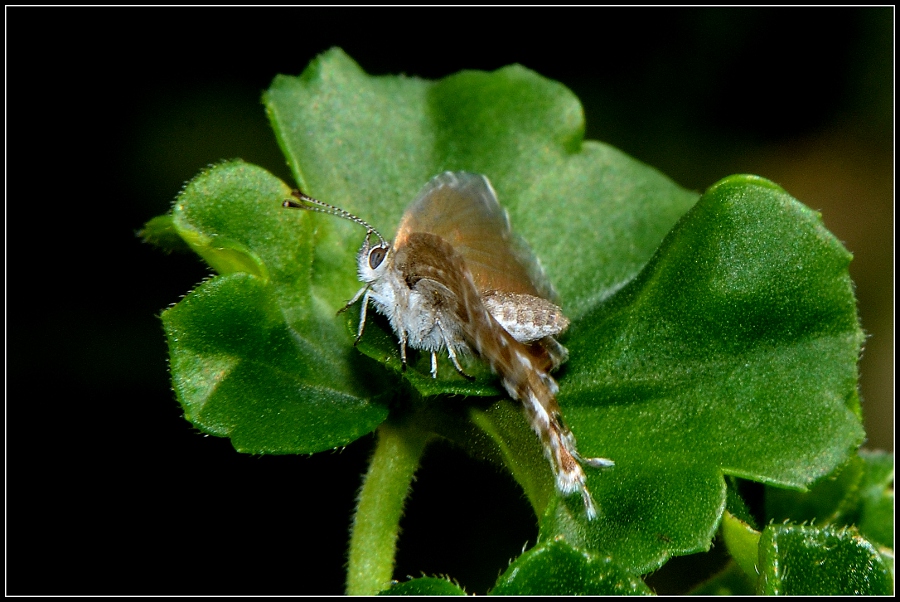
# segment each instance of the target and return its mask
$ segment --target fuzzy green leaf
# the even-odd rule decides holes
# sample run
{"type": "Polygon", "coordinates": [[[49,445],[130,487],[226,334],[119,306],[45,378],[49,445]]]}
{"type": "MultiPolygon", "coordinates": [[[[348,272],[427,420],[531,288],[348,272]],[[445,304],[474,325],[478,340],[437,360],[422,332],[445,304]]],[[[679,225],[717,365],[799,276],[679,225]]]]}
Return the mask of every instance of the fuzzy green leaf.
{"type": "Polygon", "coordinates": [[[859,502],[856,510],[848,522],[857,526],[860,532],[870,540],[892,550],[895,546],[894,537],[894,466],[892,453],[861,450],[860,455],[864,464],[864,470],[859,489],[859,502]]]}
{"type": "Polygon", "coordinates": [[[875,547],[853,529],[837,529],[790,525],[771,525],[763,531],[760,543],[760,573],[759,593],[769,595],[891,595],[893,591],[893,579],[890,567],[875,547]]]}
{"type": "MultiPolygon", "coordinates": [[[[693,204],[697,195],[681,189],[659,173],[604,144],[582,140],[585,119],[578,99],[566,88],[516,65],[492,73],[465,71],[433,83],[415,78],[367,76],[346,54],[334,49],[315,60],[300,77],[278,76],[263,98],[282,148],[304,192],[359,215],[390,239],[406,208],[430,177],[447,170],[487,174],[509,214],[514,230],[532,246],[561,297],[566,314],[574,320],[637,273],[681,214],[693,204]]],[[[347,251],[360,245],[364,234],[357,225],[325,215],[316,215],[316,254],[328,258],[327,275],[344,290],[331,301],[337,309],[357,291],[354,257],[347,251]]],[[[495,396],[501,392],[489,379],[468,384],[445,364],[436,383],[430,376],[430,359],[422,357],[405,376],[425,396],[443,393],[495,396]]],[[[399,354],[393,333],[368,337],[369,325],[359,350],[399,372],[399,354]]]]}
{"type": "Polygon", "coordinates": [[[722,523],[722,535],[730,555],[747,576],[753,576],[757,574],[758,551],[760,533],[752,528],[749,524],[728,512],[724,512],[722,523]]]}
{"type": "MultiPolygon", "coordinates": [[[[708,548],[725,500],[723,473],[801,490],[845,461],[863,440],[856,386],[856,361],[862,340],[848,271],[850,255],[822,225],[819,216],[764,179],[743,176],[728,178],[710,189],[672,231],[638,279],[573,325],[568,341],[570,356],[559,398],[586,454],[614,458],[617,467],[601,475],[591,474],[588,481],[606,513],[598,528],[586,536],[594,546],[648,568],[655,564],[648,552],[667,554],[667,547],[683,553],[708,548]],[[659,532],[665,534],[669,547],[657,544],[659,532]]],[[[556,529],[568,533],[569,516],[558,516],[556,529]]]]}
{"type": "Polygon", "coordinates": [[[777,489],[768,490],[766,496],[767,517],[772,521],[813,522],[818,525],[856,526],[862,534],[881,545],[893,549],[893,454],[861,450],[856,456],[834,473],[820,480],[807,493],[777,489]]]}
{"type": "Polygon", "coordinates": [[[308,221],[285,213],[280,203],[290,192],[278,179],[259,168],[234,161],[214,167],[198,175],[180,195],[173,210],[172,224],[178,235],[222,275],[204,283],[162,315],[169,343],[174,388],[189,420],[206,433],[230,437],[236,449],[250,453],[308,453],[344,445],[374,429],[386,416],[386,407],[371,401],[377,394],[369,391],[359,373],[350,369],[351,341],[342,321],[318,300],[310,269],[311,230],[308,221]]]}
{"type": "Polygon", "coordinates": [[[400,595],[423,596],[466,595],[465,591],[455,584],[446,579],[431,577],[424,577],[395,584],[378,595],[400,596],[400,595]]]}
{"type": "Polygon", "coordinates": [[[148,221],[138,234],[144,241],[155,245],[167,251],[191,251],[190,247],[178,233],[174,226],[173,219],[171,213],[166,215],[158,216],[148,221]]]}
{"type": "MultiPolygon", "coordinates": [[[[300,77],[278,76],[264,98],[271,122],[300,186],[307,193],[359,215],[389,238],[410,201],[431,176],[449,169],[487,174],[516,232],[533,246],[573,323],[565,340],[571,360],[559,373],[560,404],[584,454],[613,458],[617,466],[608,471],[589,471],[589,484],[604,515],[588,523],[579,498],[560,499],[534,436],[513,403],[474,403],[470,415],[525,489],[541,520],[541,542],[562,538],[579,554],[612,558],[631,574],[651,571],[671,555],[708,549],[725,506],[725,474],[801,490],[845,461],[862,440],[856,384],[856,362],[862,340],[847,268],[851,257],[814,214],[772,183],[751,176],[728,177],[698,199],[650,168],[605,145],[583,140],[583,115],[577,99],[566,88],[516,65],[492,73],[463,72],[435,82],[403,77],[370,77],[339,50],[319,56],[300,77]]],[[[358,225],[330,216],[280,208],[287,187],[241,163],[200,177],[180,197],[173,216],[186,215],[179,234],[222,274],[165,314],[171,343],[192,342],[182,356],[172,350],[173,381],[191,419],[210,404],[185,401],[199,391],[201,400],[222,389],[209,374],[233,374],[232,355],[217,353],[235,334],[209,314],[197,324],[177,311],[199,292],[197,302],[240,315],[231,318],[248,330],[247,366],[264,365],[264,382],[283,368],[287,391],[308,408],[306,429],[333,428],[314,443],[266,442],[265,412],[271,394],[262,387],[249,397],[257,426],[243,449],[310,450],[369,431],[386,415],[376,397],[398,389],[390,373],[401,374],[396,339],[382,319],[372,316],[358,349],[389,370],[373,371],[351,346],[357,317],[333,315],[357,291],[355,251],[365,235],[358,225]],[[192,212],[193,197],[208,199],[204,211],[192,212]],[[316,412],[347,418],[317,424],[316,412]],[[239,309],[244,299],[255,307],[239,309]]],[[[484,370],[474,383],[463,382],[445,360],[438,379],[431,379],[425,353],[402,375],[425,400],[439,394],[498,395],[496,384],[484,370]]],[[[440,403],[422,426],[449,437],[482,456],[486,444],[464,428],[442,428],[440,403]]],[[[241,421],[222,414],[208,432],[237,433],[241,421]]]]}
{"type": "Polygon", "coordinates": [[[612,558],[599,556],[573,548],[563,540],[555,540],[545,545],[539,545],[523,554],[506,570],[490,593],[494,595],[617,595],[651,594],[650,590],[643,581],[616,565],[612,558]]]}

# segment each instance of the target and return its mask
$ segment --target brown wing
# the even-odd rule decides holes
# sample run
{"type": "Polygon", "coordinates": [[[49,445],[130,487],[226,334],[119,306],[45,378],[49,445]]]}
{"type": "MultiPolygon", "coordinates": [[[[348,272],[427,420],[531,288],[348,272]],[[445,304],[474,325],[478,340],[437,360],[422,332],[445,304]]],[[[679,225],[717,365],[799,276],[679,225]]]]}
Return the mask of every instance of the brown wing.
{"type": "Polygon", "coordinates": [[[522,239],[513,234],[506,211],[500,205],[490,184],[485,176],[464,172],[445,172],[432,179],[406,211],[398,229],[394,244],[395,248],[403,247],[410,234],[419,232],[435,234],[446,241],[462,257],[480,292],[499,291],[532,295],[553,300],[554,294],[534,255],[522,239]]]}
{"type": "MultiPolygon", "coordinates": [[[[443,324],[463,337],[468,345],[481,356],[502,376],[524,369],[521,363],[512,364],[512,354],[516,349],[521,354],[528,357],[532,367],[546,373],[556,365],[554,356],[544,343],[526,345],[515,340],[491,314],[475,284],[467,264],[446,240],[432,233],[412,232],[404,240],[404,244],[397,246],[392,262],[410,288],[425,296],[431,309],[454,317],[453,324],[443,324]]],[[[520,380],[524,377],[519,374],[514,380],[520,380]]]]}

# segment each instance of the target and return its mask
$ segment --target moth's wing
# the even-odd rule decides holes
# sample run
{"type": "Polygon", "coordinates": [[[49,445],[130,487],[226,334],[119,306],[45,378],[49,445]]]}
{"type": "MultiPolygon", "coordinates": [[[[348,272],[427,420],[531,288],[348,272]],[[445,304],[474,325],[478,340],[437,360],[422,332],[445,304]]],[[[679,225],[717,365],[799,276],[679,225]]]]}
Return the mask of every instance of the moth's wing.
{"type": "Polygon", "coordinates": [[[395,248],[401,247],[411,233],[421,232],[434,234],[447,241],[464,260],[480,292],[499,291],[532,295],[555,301],[555,293],[535,256],[523,239],[512,232],[507,213],[500,205],[493,189],[485,176],[466,172],[445,172],[433,178],[423,189],[404,214],[394,241],[395,248]]]}

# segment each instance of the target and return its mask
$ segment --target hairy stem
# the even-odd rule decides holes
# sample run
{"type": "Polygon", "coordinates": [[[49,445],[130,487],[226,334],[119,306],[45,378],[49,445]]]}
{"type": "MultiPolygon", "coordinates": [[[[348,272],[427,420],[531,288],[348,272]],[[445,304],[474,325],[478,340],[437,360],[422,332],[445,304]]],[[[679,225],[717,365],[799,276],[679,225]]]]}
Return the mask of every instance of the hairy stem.
{"type": "Polygon", "coordinates": [[[351,532],[347,584],[347,595],[374,595],[388,587],[392,578],[395,560],[396,544],[403,505],[426,444],[430,435],[412,426],[384,423],[379,427],[376,446],[360,492],[351,532]]]}

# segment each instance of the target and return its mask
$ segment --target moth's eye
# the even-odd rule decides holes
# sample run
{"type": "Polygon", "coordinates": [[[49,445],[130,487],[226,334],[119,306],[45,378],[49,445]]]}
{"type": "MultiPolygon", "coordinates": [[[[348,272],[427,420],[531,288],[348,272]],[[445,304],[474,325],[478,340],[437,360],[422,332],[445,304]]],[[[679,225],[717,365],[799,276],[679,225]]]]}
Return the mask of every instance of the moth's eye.
{"type": "Polygon", "coordinates": [[[381,264],[385,257],[387,252],[385,248],[381,247],[375,247],[370,251],[369,258],[369,262],[370,268],[375,269],[381,264]]]}

